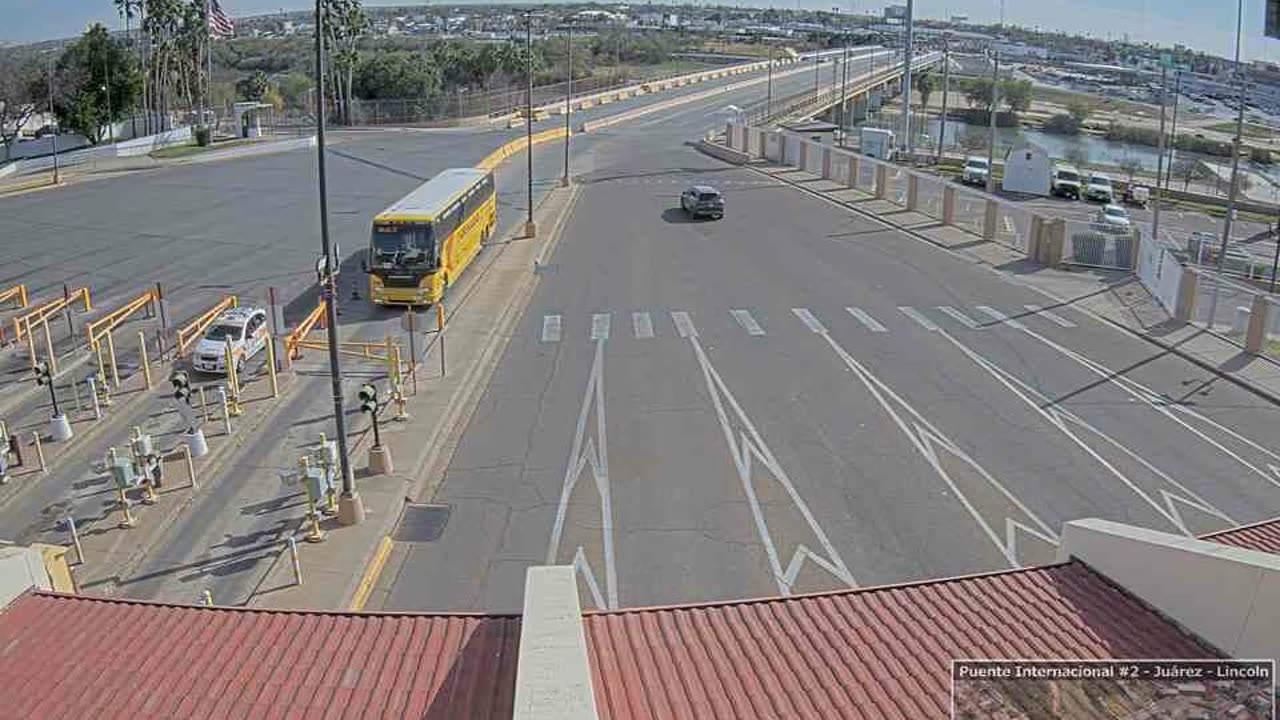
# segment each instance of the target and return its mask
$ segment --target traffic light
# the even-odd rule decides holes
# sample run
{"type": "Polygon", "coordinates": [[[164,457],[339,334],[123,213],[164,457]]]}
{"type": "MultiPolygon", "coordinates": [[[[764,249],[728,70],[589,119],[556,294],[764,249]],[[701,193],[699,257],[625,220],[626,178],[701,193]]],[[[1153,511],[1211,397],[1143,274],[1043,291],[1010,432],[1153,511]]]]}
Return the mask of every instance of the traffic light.
{"type": "Polygon", "coordinates": [[[50,367],[48,361],[40,361],[32,368],[37,382],[41,386],[52,384],[52,377],[50,367]]]}
{"type": "Polygon", "coordinates": [[[361,402],[361,411],[376,415],[378,407],[377,404],[377,391],[375,386],[369,383],[364,383],[360,389],[358,395],[361,402]]]}
{"type": "Polygon", "coordinates": [[[172,374],[170,380],[174,390],[173,397],[178,401],[190,404],[191,392],[190,383],[186,371],[177,371],[172,374]]]}

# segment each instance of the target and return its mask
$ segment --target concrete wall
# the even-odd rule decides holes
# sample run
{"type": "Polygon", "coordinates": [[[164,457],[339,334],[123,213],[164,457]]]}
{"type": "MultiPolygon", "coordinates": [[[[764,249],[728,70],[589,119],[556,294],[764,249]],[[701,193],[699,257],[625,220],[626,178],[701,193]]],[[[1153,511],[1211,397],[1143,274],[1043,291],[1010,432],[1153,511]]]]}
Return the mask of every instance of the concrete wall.
{"type": "Polygon", "coordinates": [[[521,627],[513,719],[518,720],[593,720],[598,717],[579,600],[576,570],[573,566],[531,567],[527,570],[524,603],[521,627]]]}
{"type": "Polygon", "coordinates": [[[1085,519],[1065,524],[1059,557],[1079,559],[1226,654],[1240,658],[1263,659],[1280,657],[1280,556],[1098,519],[1085,519]]]}

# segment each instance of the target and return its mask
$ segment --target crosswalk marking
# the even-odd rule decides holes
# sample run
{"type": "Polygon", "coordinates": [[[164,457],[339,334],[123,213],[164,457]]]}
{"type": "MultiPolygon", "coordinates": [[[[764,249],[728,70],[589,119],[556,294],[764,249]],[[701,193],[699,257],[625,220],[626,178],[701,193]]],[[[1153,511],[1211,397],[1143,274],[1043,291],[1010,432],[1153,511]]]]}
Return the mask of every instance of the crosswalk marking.
{"type": "Polygon", "coordinates": [[[846,311],[849,313],[870,331],[879,333],[888,332],[887,328],[885,327],[865,311],[857,307],[845,307],[846,311]]]}
{"type": "Polygon", "coordinates": [[[981,312],[987,315],[998,322],[1007,324],[1011,327],[1018,329],[1026,329],[1026,326],[1018,320],[1011,318],[1000,311],[985,305],[980,305],[975,308],[981,312]]]}
{"type": "Polygon", "coordinates": [[[806,308],[792,308],[792,312],[812,331],[819,334],[824,334],[828,331],[817,318],[806,308]]]}
{"type": "Polygon", "coordinates": [[[743,309],[732,309],[730,312],[737,322],[752,336],[762,336],[766,334],[765,331],[747,310],[743,309]]]}
{"type": "Polygon", "coordinates": [[[915,308],[907,306],[899,306],[899,310],[904,314],[915,321],[928,331],[936,331],[940,329],[938,325],[918,311],[915,308]]]}
{"type": "Polygon", "coordinates": [[[543,317],[542,333],[541,340],[545,343],[552,343],[559,342],[561,337],[561,315],[557,314],[550,314],[543,317]]]}
{"type": "Polygon", "coordinates": [[[971,329],[977,329],[980,327],[979,323],[952,306],[938,306],[938,310],[971,329]]]}
{"type": "Polygon", "coordinates": [[[683,311],[672,311],[670,314],[678,333],[681,338],[697,337],[697,332],[687,312],[683,311]]]}
{"type": "Polygon", "coordinates": [[[607,313],[596,313],[592,315],[592,321],[591,340],[606,340],[609,338],[610,330],[611,314],[607,313]]]}
{"type": "Polygon", "coordinates": [[[632,318],[634,335],[638,339],[650,339],[654,337],[654,330],[650,314],[647,312],[632,312],[632,318]]]}
{"type": "Polygon", "coordinates": [[[1041,306],[1033,304],[1028,304],[1024,306],[1028,311],[1037,314],[1064,328],[1071,328],[1076,327],[1075,323],[1051,311],[1042,308],[1041,306]]]}

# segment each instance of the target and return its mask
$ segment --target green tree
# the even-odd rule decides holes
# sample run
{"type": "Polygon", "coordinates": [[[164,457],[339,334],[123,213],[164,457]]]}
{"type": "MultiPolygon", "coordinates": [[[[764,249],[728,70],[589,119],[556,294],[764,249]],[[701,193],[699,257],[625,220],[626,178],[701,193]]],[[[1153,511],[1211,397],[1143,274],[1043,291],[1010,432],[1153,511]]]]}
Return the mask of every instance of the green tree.
{"type": "Polygon", "coordinates": [[[1000,102],[1014,113],[1026,111],[1030,108],[1032,97],[1032,84],[1030,80],[1023,80],[1012,78],[1002,78],[1000,82],[1000,102]]]}
{"type": "Polygon", "coordinates": [[[970,78],[962,81],[960,87],[970,108],[979,108],[985,113],[991,113],[993,101],[992,92],[993,83],[990,78],[970,78]]]}
{"type": "Polygon", "coordinates": [[[354,75],[354,94],[363,99],[422,99],[435,98],[441,94],[443,87],[437,66],[431,62],[422,53],[397,53],[374,54],[361,60],[354,75]]]}
{"type": "Polygon", "coordinates": [[[359,0],[324,0],[322,10],[325,19],[326,41],[330,56],[329,71],[331,78],[330,85],[340,117],[344,123],[350,124],[352,119],[350,106],[353,95],[354,75],[360,59],[359,42],[372,25],[359,0]]]}
{"type": "Polygon", "coordinates": [[[1188,158],[1180,158],[1175,161],[1170,169],[1172,175],[1182,180],[1184,184],[1183,191],[1186,192],[1191,181],[1205,179],[1211,175],[1201,161],[1188,158]]]}
{"type": "Polygon", "coordinates": [[[924,73],[914,80],[913,88],[919,95],[921,107],[928,108],[930,97],[937,88],[937,82],[934,75],[929,73],[924,73]]]}
{"type": "Polygon", "coordinates": [[[989,142],[989,135],[987,130],[970,125],[964,125],[958,140],[960,147],[968,154],[973,154],[987,149],[989,142]]]}
{"type": "Polygon", "coordinates": [[[1078,120],[1072,115],[1065,113],[1058,113],[1049,118],[1043,125],[1043,130],[1048,133],[1071,136],[1078,135],[1080,131],[1080,125],[1078,120]]]}
{"type": "MultiPolygon", "coordinates": [[[[54,112],[62,126],[76,130],[94,143],[100,142],[109,125],[127,116],[141,90],[141,78],[133,56],[113,40],[103,25],[95,24],[66,49],[57,62],[54,80],[54,112]]],[[[41,80],[33,79],[33,89],[41,84],[41,80]]]]}
{"type": "Polygon", "coordinates": [[[271,87],[270,81],[267,75],[261,71],[256,72],[237,81],[235,85],[236,95],[240,100],[261,102],[271,87]]]}
{"type": "Polygon", "coordinates": [[[291,72],[282,78],[277,85],[285,105],[292,107],[302,107],[306,105],[308,95],[314,87],[313,79],[299,72],[291,72]]]}
{"type": "Polygon", "coordinates": [[[1084,97],[1079,97],[1068,101],[1065,106],[1066,113],[1076,121],[1077,125],[1083,125],[1088,118],[1097,108],[1097,104],[1094,100],[1084,97]]]}
{"type": "Polygon", "coordinates": [[[38,63],[22,61],[12,53],[0,54],[0,144],[6,145],[19,135],[24,127],[38,109],[37,104],[42,98],[47,105],[46,77],[46,73],[41,71],[38,63]]]}

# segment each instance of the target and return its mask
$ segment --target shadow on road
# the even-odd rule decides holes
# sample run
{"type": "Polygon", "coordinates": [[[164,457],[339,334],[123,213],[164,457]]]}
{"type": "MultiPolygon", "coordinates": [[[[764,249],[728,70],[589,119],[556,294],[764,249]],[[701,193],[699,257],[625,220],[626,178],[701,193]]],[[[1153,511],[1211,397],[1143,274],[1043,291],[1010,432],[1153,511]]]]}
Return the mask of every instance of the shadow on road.
{"type": "Polygon", "coordinates": [[[712,222],[711,218],[703,217],[699,218],[691,216],[681,208],[668,208],[663,211],[662,216],[663,221],[672,224],[691,224],[708,222],[712,222]]]}

